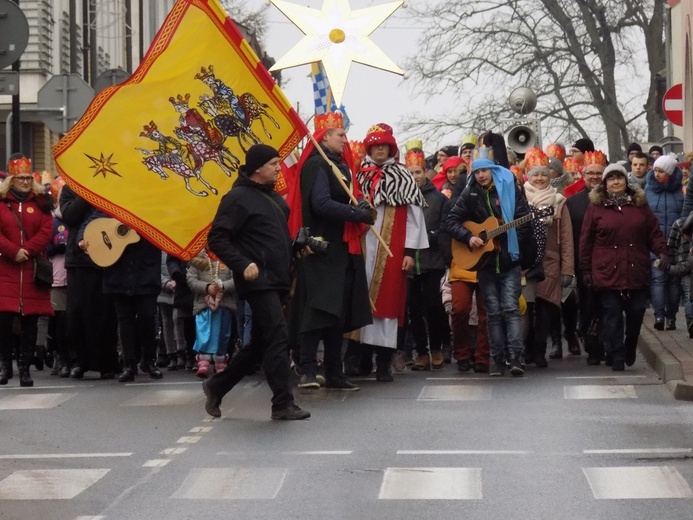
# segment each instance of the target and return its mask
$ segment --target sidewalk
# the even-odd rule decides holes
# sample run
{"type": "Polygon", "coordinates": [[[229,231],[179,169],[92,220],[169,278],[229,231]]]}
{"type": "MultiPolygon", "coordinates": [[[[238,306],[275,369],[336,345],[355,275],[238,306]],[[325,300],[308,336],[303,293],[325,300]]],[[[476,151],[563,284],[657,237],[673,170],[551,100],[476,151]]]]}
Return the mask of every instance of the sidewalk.
{"type": "Polygon", "coordinates": [[[654,316],[651,308],[647,310],[639,338],[638,346],[645,358],[662,380],[668,385],[676,399],[693,401],[693,339],[689,338],[682,306],[677,316],[677,330],[671,331],[658,331],[654,329],[654,316]]]}

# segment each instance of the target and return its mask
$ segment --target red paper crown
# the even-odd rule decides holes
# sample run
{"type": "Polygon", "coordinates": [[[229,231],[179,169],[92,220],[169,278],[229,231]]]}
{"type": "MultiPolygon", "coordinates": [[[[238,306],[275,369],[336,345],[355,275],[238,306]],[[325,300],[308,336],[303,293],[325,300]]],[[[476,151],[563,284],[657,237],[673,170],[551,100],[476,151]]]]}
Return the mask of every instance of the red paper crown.
{"type": "Polygon", "coordinates": [[[524,172],[522,168],[516,165],[510,165],[510,170],[513,174],[520,181],[524,181],[524,172]]]}
{"type": "Polygon", "coordinates": [[[589,165],[595,164],[600,165],[606,167],[607,163],[607,159],[604,153],[599,150],[592,152],[588,151],[584,153],[583,164],[583,168],[589,165]]]}
{"type": "Polygon", "coordinates": [[[411,149],[406,153],[405,158],[405,164],[407,168],[414,167],[420,167],[425,169],[425,156],[424,152],[419,149],[411,149]]]}
{"type": "Polygon", "coordinates": [[[566,157],[563,162],[563,167],[564,171],[569,172],[580,172],[581,164],[579,160],[572,157],[566,157]]]}
{"type": "Polygon", "coordinates": [[[363,142],[359,141],[350,141],[349,146],[351,150],[355,165],[359,166],[361,162],[366,155],[366,150],[363,142]]]}
{"type": "Polygon", "coordinates": [[[321,130],[332,129],[343,129],[343,115],[339,112],[328,112],[324,114],[315,114],[314,119],[315,131],[317,132],[321,130]]]}
{"type": "Polygon", "coordinates": [[[8,174],[11,175],[23,174],[32,173],[32,164],[30,159],[24,157],[8,161],[8,174]]]}
{"type": "Polygon", "coordinates": [[[541,149],[537,147],[529,150],[525,155],[525,170],[528,174],[533,168],[542,166],[548,168],[549,164],[549,158],[541,149]]]}
{"type": "Polygon", "coordinates": [[[564,146],[560,144],[556,143],[550,143],[546,148],[546,155],[551,158],[554,158],[560,161],[564,161],[566,154],[566,150],[564,146]]]}

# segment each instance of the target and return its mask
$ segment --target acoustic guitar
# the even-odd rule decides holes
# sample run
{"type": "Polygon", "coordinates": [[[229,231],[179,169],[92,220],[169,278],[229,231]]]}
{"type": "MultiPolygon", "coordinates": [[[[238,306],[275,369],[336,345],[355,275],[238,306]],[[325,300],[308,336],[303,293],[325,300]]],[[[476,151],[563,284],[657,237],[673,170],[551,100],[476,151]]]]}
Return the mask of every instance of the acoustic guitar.
{"type": "Polygon", "coordinates": [[[552,205],[542,209],[532,211],[526,215],[503,225],[497,217],[490,217],[481,223],[470,221],[463,222],[463,226],[476,236],[483,240],[483,246],[475,249],[456,240],[452,239],[452,254],[456,266],[466,270],[473,271],[481,269],[492,255],[500,250],[497,238],[511,229],[529,222],[534,219],[540,219],[553,215],[554,211],[552,205]]]}
{"type": "Polygon", "coordinates": [[[108,267],[116,263],[122,254],[126,246],[139,241],[141,237],[137,233],[136,231],[117,220],[112,218],[97,218],[89,223],[86,227],[84,233],[84,239],[88,244],[87,253],[95,264],[101,267],[108,267]]]}

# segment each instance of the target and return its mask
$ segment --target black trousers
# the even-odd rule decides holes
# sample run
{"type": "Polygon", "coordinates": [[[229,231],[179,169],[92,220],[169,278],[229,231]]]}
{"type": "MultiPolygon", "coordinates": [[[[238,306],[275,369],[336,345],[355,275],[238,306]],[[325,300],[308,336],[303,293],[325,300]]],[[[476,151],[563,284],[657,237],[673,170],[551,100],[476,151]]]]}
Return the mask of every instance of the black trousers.
{"type": "Polygon", "coordinates": [[[119,295],[113,295],[124,357],[126,364],[132,366],[140,359],[144,362],[153,362],[155,357],[156,319],[157,305],[156,301],[157,295],[119,295]]]}
{"type": "MultiPolygon", "coordinates": [[[[558,324],[558,328],[560,331],[561,315],[561,309],[557,306],[538,297],[535,304],[534,350],[534,356],[543,358],[546,353],[546,349],[547,339],[551,336],[553,341],[552,329],[558,324]]],[[[558,339],[560,345],[560,333],[558,339]]]]}
{"type": "Polygon", "coordinates": [[[300,364],[302,372],[310,376],[315,376],[317,369],[316,357],[320,340],[323,340],[324,350],[324,357],[325,375],[328,380],[337,380],[344,377],[342,366],[342,348],[343,332],[340,326],[334,326],[302,333],[300,335],[300,364]]]}
{"type": "Polygon", "coordinates": [[[288,352],[288,330],[282,307],[280,292],[267,290],[248,293],[246,300],[252,311],[252,323],[251,342],[234,356],[224,371],[216,374],[208,382],[215,394],[222,396],[227,393],[247,375],[253,373],[256,365],[261,362],[268,383],[273,393],[272,401],[273,409],[281,409],[294,404],[294,399],[291,389],[289,357],[288,352]]]}
{"type": "Polygon", "coordinates": [[[114,372],[118,370],[117,347],[117,321],[112,298],[103,293],[102,280],[102,273],[100,269],[71,267],[67,269],[67,312],[66,317],[67,343],[75,355],[73,363],[86,371],[114,372]]]}
{"type": "Polygon", "coordinates": [[[444,270],[435,270],[413,276],[409,281],[408,304],[410,330],[414,338],[417,352],[423,355],[428,354],[428,346],[432,350],[441,350],[443,344],[449,344],[450,332],[449,322],[442,301],[440,291],[440,281],[444,274],[444,270]]]}
{"type": "Polygon", "coordinates": [[[37,337],[37,329],[38,315],[19,315],[18,313],[0,312],[0,357],[4,363],[11,363],[12,359],[13,339],[13,322],[16,317],[20,320],[21,328],[21,339],[18,366],[20,370],[24,367],[28,369],[32,359],[37,337]]]}

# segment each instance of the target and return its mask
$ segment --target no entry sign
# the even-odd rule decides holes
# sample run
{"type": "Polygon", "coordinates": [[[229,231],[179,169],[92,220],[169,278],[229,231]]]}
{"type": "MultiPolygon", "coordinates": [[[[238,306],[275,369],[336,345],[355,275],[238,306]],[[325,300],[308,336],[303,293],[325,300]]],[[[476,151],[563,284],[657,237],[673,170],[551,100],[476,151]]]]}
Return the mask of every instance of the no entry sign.
{"type": "Polygon", "coordinates": [[[668,89],[663,98],[662,104],[664,113],[668,120],[675,125],[679,126],[683,126],[684,101],[683,100],[683,87],[681,82],[668,89]]]}

